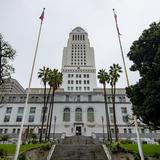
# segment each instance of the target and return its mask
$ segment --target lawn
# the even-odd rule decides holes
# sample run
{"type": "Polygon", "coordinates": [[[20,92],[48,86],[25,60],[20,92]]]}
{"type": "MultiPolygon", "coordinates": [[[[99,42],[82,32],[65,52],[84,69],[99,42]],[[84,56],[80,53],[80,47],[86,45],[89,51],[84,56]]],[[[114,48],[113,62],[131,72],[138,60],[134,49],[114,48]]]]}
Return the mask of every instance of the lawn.
{"type": "MultiPolygon", "coordinates": [[[[144,155],[152,155],[156,153],[159,153],[160,155],[160,145],[152,144],[142,144],[142,148],[143,148],[144,155]]],[[[132,151],[136,153],[138,153],[138,148],[137,144],[121,144],[122,147],[128,150],[132,151]]]]}
{"type": "MultiPolygon", "coordinates": [[[[14,154],[16,149],[16,145],[14,144],[0,144],[0,149],[4,149],[9,155],[13,155],[14,154]]],[[[21,153],[31,149],[40,147],[41,146],[46,144],[27,144],[25,145],[21,145],[20,152],[21,153]]]]}

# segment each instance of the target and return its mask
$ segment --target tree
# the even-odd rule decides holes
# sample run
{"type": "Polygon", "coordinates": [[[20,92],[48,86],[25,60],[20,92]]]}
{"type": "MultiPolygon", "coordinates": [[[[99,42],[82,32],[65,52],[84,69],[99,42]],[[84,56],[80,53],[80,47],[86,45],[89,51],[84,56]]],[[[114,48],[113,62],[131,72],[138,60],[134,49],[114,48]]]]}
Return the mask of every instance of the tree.
{"type": "Polygon", "coordinates": [[[118,141],[118,136],[117,131],[118,129],[116,119],[115,104],[116,87],[116,81],[117,83],[119,76],[120,78],[120,74],[118,74],[122,72],[122,68],[117,64],[113,64],[113,66],[110,66],[109,72],[110,80],[111,90],[112,98],[113,110],[114,124],[115,136],[115,140],[118,141]]]}
{"type": "Polygon", "coordinates": [[[0,33],[0,86],[4,83],[4,79],[9,78],[12,72],[13,74],[14,70],[13,66],[8,63],[12,60],[14,60],[15,55],[16,51],[13,49],[9,43],[4,41],[3,38],[3,37],[0,33]]]}
{"type": "Polygon", "coordinates": [[[131,71],[139,71],[140,77],[139,82],[136,83],[136,84],[126,88],[127,94],[134,106],[133,111],[134,113],[142,122],[155,129],[160,129],[160,115],[159,117],[160,109],[160,76],[160,22],[157,23],[155,22],[151,24],[149,28],[144,30],[142,34],[139,38],[138,40],[134,41],[132,45],[128,54],[129,60],[133,61],[133,65],[130,67],[131,71]]]}
{"type": "Polygon", "coordinates": [[[49,72],[50,71],[48,67],[47,69],[44,65],[42,69],[40,69],[40,71],[38,73],[38,78],[40,78],[43,83],[44,87],[44,104],[42,116],[42,122],[40,135],[39,140],[41,143],[42,139],[43,129],[45,117],[47,109],[46,94],[46,89],[48,80],[49,72]]]}
{"type": "Polygon", "coordinates": [[[106,89],[106,83],[109,83],[109,79],[110,81],[108,73],[104,70],[106,69],[100,69],[98,73],[98,76],[97,76],[99,80],[99,82],[103,85],[104,95],[105,108],[106,116],[107,126],[107,130],[108,140],[112,141],[110,140],[112,140],[111,136],[110,123],[109,119],[108,106],[107,100],[106,89]]]}
{"type": "Polygon", "coordinates": [[[50,106],[48,114],[47,127],[46,132],[48,132],[47,135],[48,141],[50,137],[51,126],[52,120],[53,110],[54,98],[55,92],[59,87],[62,83],[63,76],[61,72],[60,72],[56,69],[54,69],[50,71],[49,74],[49,78],[48,83],[50,86],[52,90],[52,92],[50,106]]]}

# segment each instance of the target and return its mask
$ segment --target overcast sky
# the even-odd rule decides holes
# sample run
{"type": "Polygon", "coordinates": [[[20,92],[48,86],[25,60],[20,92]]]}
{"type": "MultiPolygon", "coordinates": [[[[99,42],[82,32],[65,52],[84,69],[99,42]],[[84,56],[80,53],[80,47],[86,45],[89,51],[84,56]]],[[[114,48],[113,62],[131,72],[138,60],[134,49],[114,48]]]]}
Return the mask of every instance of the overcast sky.
{"type": "MultiPolygon", "coordinates": [[[[34,70],[34,74],[31,87],[41,87],[42,85],[37,77],[38,69],[44,66],[48,67],[61,69],[63,47],[67,46],[67,40],[72,29],[78,26],[80,26],[85,29],[88,33],[91,46],[94,47],[97,71],[102,68],[108,69],[114,63],[118,63],[123,67],[117,36],[112,9],[115,8],[118,18],[119,28],[122,35],[121,37],[127,66],[129,68],[132,64],[126,56],[129,51],[131,45],[134,40],[138,39],[144,29],[148,28],[151,23],[155,21],[158,22],[160,18],[160,0],[0,0],[0,33],[2,33],[5,40],[8,41],[17,52],[13,65],[15,68],[15,73],[13,77],[18,80],[23,87],[27,89],[36,43],[40,21],[39,17],[44,7],[46,8],[45,15],[39,47],[38,52],[38,56],[36,60],[36,65],[34,70]]],[[[138,81],[138,73],[129,72],[129,78],[132,85],[138,81]]],[[[123,72],[118,83],[118,87],[126,87],[126,82],[125,77],[123,72]]]]}

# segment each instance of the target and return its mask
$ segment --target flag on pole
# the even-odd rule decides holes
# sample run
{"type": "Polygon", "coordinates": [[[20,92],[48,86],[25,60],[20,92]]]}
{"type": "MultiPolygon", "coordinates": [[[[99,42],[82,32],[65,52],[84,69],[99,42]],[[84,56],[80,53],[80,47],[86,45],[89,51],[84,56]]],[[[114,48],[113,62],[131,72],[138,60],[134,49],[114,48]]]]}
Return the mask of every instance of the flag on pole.
{"type": "Polygon", "coordinates": [[[44,7],[41,15],[39,18],[41,19],[41,24],[44,18],[44,12],[45,8],[44,7]]]}
{"type": "Polygon", "coordinates": [[[114,9],[113,8],[114,15],[116,26],[117,31],[118,35],[121,35],[119,29],[117,20],[117,16],[114,9]]]}

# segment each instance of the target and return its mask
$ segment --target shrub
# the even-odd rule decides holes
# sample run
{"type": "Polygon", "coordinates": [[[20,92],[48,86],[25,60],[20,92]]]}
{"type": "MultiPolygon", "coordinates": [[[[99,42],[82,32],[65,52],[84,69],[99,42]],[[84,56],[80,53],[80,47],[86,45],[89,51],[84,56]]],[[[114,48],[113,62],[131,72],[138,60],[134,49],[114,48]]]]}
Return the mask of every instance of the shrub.
{"type": "Polygon", "coordinates": [[[25,154],[23,153],[18,156],[18,160],[25,160],[25,154]]]}
{"type": "Polygon", "coordinates": [[[7,152],[3,149],[1,147],[0,152],[0,157],[2,157],[2,158],[6,156],[7,156],[7,152]]]}
{"type": "Polygon", "coordinates": [[[120,143],[123,144],[132,144],[134,142],[132,140],[128,139],[124,140],[120,140],[120,143]]]}
{"type": "Polygon", "coordinates": [[[47,151],[51,149],[51,143],[47,143],[46,145],[41,146],[41,149],[45,151],[47,151]]]}
{"type": "Polygon", "coordinates": [[[153,156],[154,157],[158,159],[160,158],[160,154],[158,153],[154,153],[153,156]]]}

